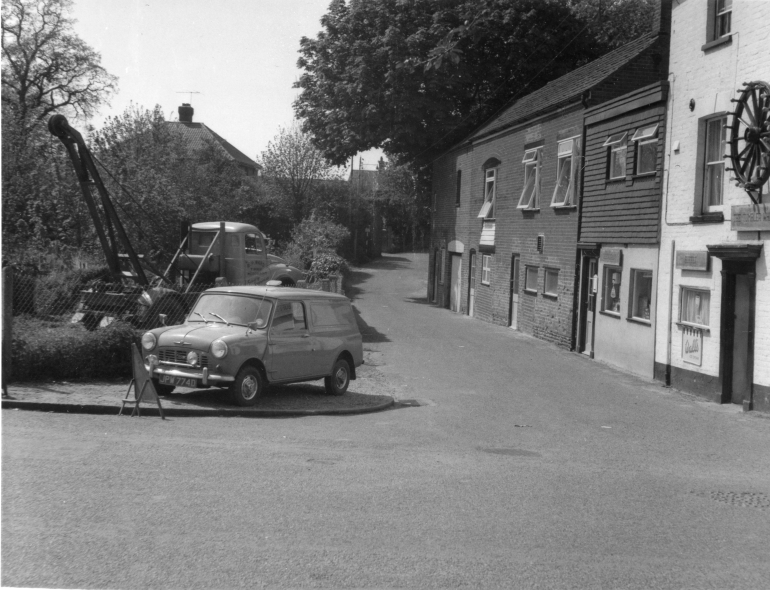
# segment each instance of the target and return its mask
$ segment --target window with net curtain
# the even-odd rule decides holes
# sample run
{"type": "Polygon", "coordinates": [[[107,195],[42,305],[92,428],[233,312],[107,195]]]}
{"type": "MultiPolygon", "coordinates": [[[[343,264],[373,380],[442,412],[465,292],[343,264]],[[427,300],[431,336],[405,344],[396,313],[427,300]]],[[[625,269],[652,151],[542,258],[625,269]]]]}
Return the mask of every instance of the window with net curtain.
{"type": "Polygon", "coordinates": [[[607,174],[609,179],[620,179],[625,178],[626,170],[627,132],[622,132],[609,136],[603,145],[608,151],[608,161],[607,174]]]}
{"type": "Polygon", "coordinates": [[[682,286],[681,291],[680,318],[680,322],[698,326],[708,327],[710,318],[710,292],[706,290],[696,289],[682,286]]]}
{"type": "Polygon", "coordinates": [[[704,184],[704,204],[708,207],[723,205],[723,194],[725,163],[723,158],[726,151],[727,117],[720,117],[707,121],[706,128],[704,184]]]}

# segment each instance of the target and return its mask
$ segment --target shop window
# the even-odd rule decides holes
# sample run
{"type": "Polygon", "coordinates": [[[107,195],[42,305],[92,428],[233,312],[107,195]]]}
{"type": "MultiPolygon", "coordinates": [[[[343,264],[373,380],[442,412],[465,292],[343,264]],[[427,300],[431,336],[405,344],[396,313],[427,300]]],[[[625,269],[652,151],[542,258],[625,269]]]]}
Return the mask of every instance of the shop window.
{"type": "Polygon", "coordinates": [[[494,218],[495,212],[495,202],[496,186],[497,168],[492,168],[485,171],[485,184],[484,203],[478,215],[479,218],[494,218]]]}
{"type": "Polygon", "coordinates": [[[605,142],[603,146],[607,148],[608,158],[607,177],[612,180],[625,178],[626,170],[627,132],[622,132],[610,136],[605,142]]]}
{"type": "Polygon", "coordinates": [[[631,274],[631,302],[630,317],[639,320],[650,322],[652,301],[652,271],[632,269],[631,274]]]}
{"type": "Polygon", "coordinates": [[[620,315],[620,302],[621,286],[622,270],[620,267],[604,266],[603,287],[602,311],[611,314],[620,315]]]}
{"type": "Polygon", "coordinates": [[[726,151],[727,117],[719,117],[705,121],[705,151],[703,175],[703,198],[704,210],[708,211],[710,207],[723,205],[723,195],[725,166],[724,157],[726,151]]]}
{"type": "Polygon", "coordinates": [[[524,289],[529,292],[536,293],[538,288],[538,275],[539,269],[535,266],[526,266],[525,275],[525,284],[524,289]]]}
{"type": "Polygon", "coordinates": [[[491,255],[482,255],[482,276],[481,280],[482,284],[489,285],[491,276],[491,255]]]}
{"type": "Polygon", "coordinates": [[[456,176],[456,199],[455,203],[456,207],[460,207],[461,203],[461,191],[462,171],[457,169],[456,176]]]}
{"type": "Polygon", "coordinates": [[[576,204],[576,200],[575,196],[577,183],[577,173],[579,158],[579,138],[574,138],[563,141],[558,144],[557,180],[551,204],[552,207],[561,206],[571,206],[576,204]]]}
{"type": "Polygon", "coordinates": [[[526,150],[522,162],[524,165],[524,187],[517,207],[520,209],[539,209],[540,177],[541,148],[526,150]]]}
{"type": "Polygon", "coordinates": [[[657,168],[657,141],[658,124],[637,129],[631,140],[636,143],[636,174],[639,175],[655,173],[657,168]]]}
{"type": "Polygon", "coordinates": [[[545,268],[544,294],[556,297],[558,294],[558,280],[559,270],[555,269],[545,268]]]}
{"type": "Polygon", "coordinates": [[[708,328],[709,324],[710,306],[710,292],[706,290],[692,288],[682,286],[681,291],[680,310],[679,319],[681,323],[695,326],[708,328]]]}

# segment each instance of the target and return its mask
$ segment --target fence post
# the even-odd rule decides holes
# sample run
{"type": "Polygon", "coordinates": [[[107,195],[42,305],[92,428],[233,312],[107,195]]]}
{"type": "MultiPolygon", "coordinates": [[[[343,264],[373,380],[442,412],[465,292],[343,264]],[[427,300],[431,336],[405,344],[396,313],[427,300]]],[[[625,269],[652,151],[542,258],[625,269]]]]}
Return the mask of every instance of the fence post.
{"type": "Polygon", "coordinates": [[[12,374],[11,369],[12,325],[13,321],[13,268],[9,266],[2,267],[2,379],[2,397],[8,397],[7,386],[12,374]]]}

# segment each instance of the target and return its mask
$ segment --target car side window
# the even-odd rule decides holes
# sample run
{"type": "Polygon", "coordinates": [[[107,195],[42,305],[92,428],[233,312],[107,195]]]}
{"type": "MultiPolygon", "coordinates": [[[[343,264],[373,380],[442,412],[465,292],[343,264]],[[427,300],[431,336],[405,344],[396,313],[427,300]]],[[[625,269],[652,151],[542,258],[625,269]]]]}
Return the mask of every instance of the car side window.
{"type": "Polygon", "coordinates": [[[310,314],[312,325],[316,327],[349,326],[355,325],[355,319],[352,312],[351,306],[346,302],[314,302],[310,304],[310,314]]]}
{"type": "Polygon", "coordinates": [[[304,305],[300,302],[281,301],[277,305],[272,324],[272,330],[274,333],[287,334],[294,332],[299,332],[307,328],[304,309],[304,305]]]}

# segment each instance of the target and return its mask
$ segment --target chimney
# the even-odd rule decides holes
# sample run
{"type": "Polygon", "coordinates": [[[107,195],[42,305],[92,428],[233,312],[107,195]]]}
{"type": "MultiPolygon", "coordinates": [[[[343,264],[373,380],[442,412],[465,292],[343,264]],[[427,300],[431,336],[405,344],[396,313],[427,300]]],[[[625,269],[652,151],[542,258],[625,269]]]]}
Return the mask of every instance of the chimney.
{"type": "Polygon", "coordinates": [[[183,103],[178,109],[179,118],[179,122],[184,122],[191,123],[193,118],[194,110],[189,103],[183,103]]]}
{"type": "Polygon", "coordinates": [[[652,26],[651,31],[654,35],[661,35],[670,36],[671,30],[672,8],[673,0],[658,0],[654,9],[652,26]]]}

